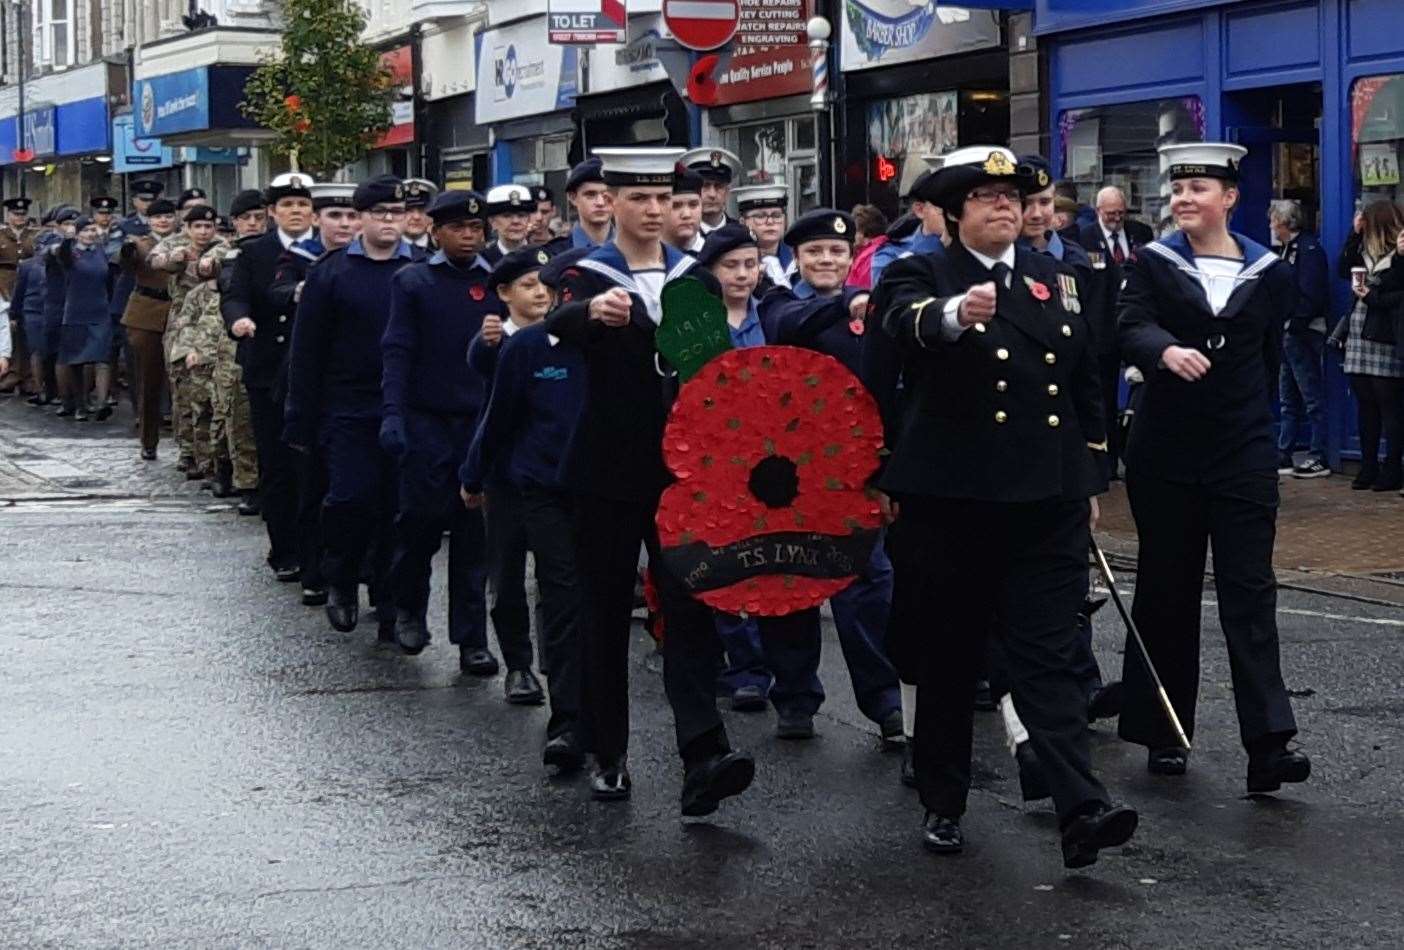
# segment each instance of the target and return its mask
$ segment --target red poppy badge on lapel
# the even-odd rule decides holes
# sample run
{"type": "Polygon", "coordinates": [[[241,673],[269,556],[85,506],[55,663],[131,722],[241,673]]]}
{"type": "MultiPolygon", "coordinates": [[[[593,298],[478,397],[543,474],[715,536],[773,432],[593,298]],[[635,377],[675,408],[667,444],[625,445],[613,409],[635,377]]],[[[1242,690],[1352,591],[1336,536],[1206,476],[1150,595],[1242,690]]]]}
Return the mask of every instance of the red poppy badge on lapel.
{"type": "Polygon", "coordinates": [[[485,297],[485,292],[482,286],[478,285],[473,285],[469,291],[469,296],[475,301],[481,302],[485,297]]]}

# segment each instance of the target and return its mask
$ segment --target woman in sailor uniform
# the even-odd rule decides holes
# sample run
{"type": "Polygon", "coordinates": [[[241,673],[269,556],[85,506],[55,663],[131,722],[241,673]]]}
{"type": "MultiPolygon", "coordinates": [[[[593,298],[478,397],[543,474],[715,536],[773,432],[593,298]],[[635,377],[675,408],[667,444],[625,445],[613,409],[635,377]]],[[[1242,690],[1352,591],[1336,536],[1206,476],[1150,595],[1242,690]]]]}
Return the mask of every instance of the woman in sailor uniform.
{"type": "MultiPolygon", "coordinates": [[[[1247,150],[1237,145],[1202,143],[1162,147],[1172,185],[1171,210],[1180,231],[1145,246],[1129,265],[1119,304],[1119,340],[1123,356],[1146,380],[1126,453],[1127,489],[1140,540],[1140,560],[1133,614],[1186,733],[1193,737],[1198,679],[1202,581],[1207,549],[1212,543],[1220,621],[1227,643],[1241,738],[1249,753],[1248,792],[1268,792],[1309,777],[1308,757],[1286,747],[1297,728],[1280,669],[1272,558],[1278,497],[1271,384],[1278,374],[1281,330],[1296,296],[1290,269],[1267,248],[1227,228],[1237,198],[1238,163],[1247,150]]],[[[1183,775],[1189,754],[1177,745],[1138,650],[1127,648],[1124,670],[1125,698],[1118,731],[1124,739],[1149,747],[1148,770],[1155,774],[1183,775]]]]}

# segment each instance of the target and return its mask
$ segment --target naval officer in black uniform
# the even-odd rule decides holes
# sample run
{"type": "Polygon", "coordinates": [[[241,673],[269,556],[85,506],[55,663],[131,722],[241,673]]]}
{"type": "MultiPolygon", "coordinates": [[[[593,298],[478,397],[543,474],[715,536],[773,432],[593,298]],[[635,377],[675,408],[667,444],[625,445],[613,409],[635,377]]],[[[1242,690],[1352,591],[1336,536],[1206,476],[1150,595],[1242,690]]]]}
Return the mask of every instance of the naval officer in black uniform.
{"type": "MultiPolygon", "coordinates": [[[[1309,777],[1311,763],[1303,753],[1286,748],[1297,728],[1281,673],[1272,562],[1278,494],[1272,384],[1278,379],[1282,326],[1295,305],[1295,283],[1289,267],[1269,249],[1228,229],[1227,222],[1238,199],[1238,164],[1247,149],[1230,143],[1162,146],[1172,185],[1171,209],[1179,232],[1145,246],[1128,266],[1117,318],[1122,356],[1146,378],[1127,452],[1127,491],[1141,544],[1133,616],[1187,735],[1194,736],[1202,588],[1207,546],[1212,542],[1220,624],[1226,637],[1241,739],[1248,751],[1247,786],[1249,793],[1269,792],[1309,777]]],[[[1125,702],[1119,725],[1121,737],[1148,747],[1151,773],[1177,775],[1186,770],[1188,753],[1178,747],[1138,652],[1127,650],[1124,666],[1125,702]]]]}
{"type": "Polygon", "coordinates": [[[950,854],[964,848],[960,823],[970,786],[972,706],[992,610],[1005,644],[1009,677],[1034,748],[1044,767],[1060,822],[1065,867],[1081,867],[1096,861],[1100,849],[1122,845],[1135,831],[1138,815],[1127,807],[1114,807],[1090,767],[1086,696],[1072,666],[1078,649],[1077,615],[1088,590],[1087,554],[1096,495],[1106,488],[1099,457],[1106,439],[1088,322],[1073,310],[1054,261],[1016,245],[1022,225],[1021,196],[1035,188],[1033,177],[1004,147],[976,146],[954,151],[914,196],[941,206],[953,241],[943,256],[915,255],[892,263],[874,295],[874,317],[916,367],[895,434],[887,433],[893,453],[878,484],[890,499],[879,500],[927,556],[900,559],[899,567],[919,575],[904,606],[932,619],[919,653],[914,765],[925,814],[923,841],[933,851],[950,854]]]}
{"type": "Polygon", "coordinates": [[[685,275],[695,277],[720,298],[719,282],[691,256],[662,243],[680,150],[661,148],[596,149],[613,201],[616,229],[613,238],[576,261],[560,276],[560,305],[546,318],[546,331],[583,351],[587,379],[586,402],[562,464],[562,482],[574,491],[582,606],[580,630],[582,656],[581,747],[595,755],[592,796],[603,801],[629,798],[631,783],[626,761],[629,732],[628,671],[633,594],[640,543],[648,547],[668,633],[663,644],[665,690],[674,714],[676,738],[685,771],[680,808],[685,816],[714,813],[721,799],[744,792],[754,776],[754,763],[750,756],[732,750],[716,705],[715,688],[722,652],[710,609],[691,597],[660,559],[655,517],[660,495],[670,479],[662,457],[662,436],[676,381],[657,352],[654,335],[662,317],[661,294],[666,283],[685,275]]]}

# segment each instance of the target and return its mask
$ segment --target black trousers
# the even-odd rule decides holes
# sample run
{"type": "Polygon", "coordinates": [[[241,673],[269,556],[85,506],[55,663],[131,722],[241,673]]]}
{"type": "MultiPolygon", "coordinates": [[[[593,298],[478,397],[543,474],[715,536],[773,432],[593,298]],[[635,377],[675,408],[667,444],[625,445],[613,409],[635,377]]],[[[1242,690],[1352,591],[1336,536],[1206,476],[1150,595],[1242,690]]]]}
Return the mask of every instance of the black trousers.
{"type": "Polygon", "coordinates": [[[393,459],[378,444],[379,417],[328,417],[322,419],[319,442],[327,478],[321,517],[324,573],[327,584],[341,591],[358,591],[364,567],[369,560],[371,597],[381,622],[395,619],[390,585],[390,567],[394,544],[394,525],[398,487],[393,459]]]}
{"type": "Polygon", "coordinates": [[[486,503],[483,511],[488,572],[489,614],[503,653],[503,660],[508,670],[530,670],[533,663],[529,606],[526,591],[526,558],[528,547],[521,496],[515,485],[505,479],[499,479],[486,485],[486,503]]]}
{"type": "MultiPolygon", "coordinates": [[[[1133,616],[1172,703],[1190,739],[1194,734],[1198,679],[1202,588],[1207,545],[1212,542],[1220,621],[1227,643],[1233,687],[1242,740],[1246,747],[1267,736],[1294,736],[1296,725],[1280,669],[1275,580],[1271,564],[1278,499],[1277,476],[1271,471],[1244,475],[1210,485],[1169,482],[1137,472],[1128,473],[1128,495],[1140,542],[1133,616]]],[[[1153,748],[1177,745],[1139,653],[1128,644],[1123,667],[1125,698],[1118,729],[1123,739],[1153,748]]]]}
{"type": "Polygon", "coordinates": [[[952,819],[964,814],[971,778],[973,704],[977,675],[987,656],[987,639],[993,625],[1003,638],[1009,679],[1036,754],[1043,765],[1059,817],[1066,819],[1091,803],[1107,803],[1106,791],[1092,773],[1087,735],[1086,694],[1073,668],[1080,648],[1077,616],[1088,590],[1089,505],[1086,501],[1009,504],[906,496],[901,499],[901,520],[906,522],[907,542],[920,546],[927,556],[901,561],[915,576],[921,612],[929,630],[921,649],[913,759],[922,802],[929,811],[952,819]]]}
{"type": "Polygon", "coordinates": [[[323,567],[322,506],[328,489],[325,461],[319,446],[313,445],[298,458],[298,495],[299,501],[297,522],[302,586],[306,588],[319,588],[325,586],[326,580],[323,567]]]}
{"type": "Polygon", "coordinates": [[[608,762],[627,753],[629,730],[628,670],[634,593],[640,543],[647,547],[665,623],[663,648],[665,691],[674,714],[677,745],[686,766],[730,750],[726,733],[716,706],[715,685],[722,666],[723,649],[708,607],[689,596],[683,587],[662,565],[654,520],[658,497],[627,501],[580,494],[575,497],[577,558],[582,585],[581,646],[583,656],[581,721],[583,748],[608,762]]]}
{"type": "Polygon", "coordinates": [[[1119,352],[1108,354],[1100,354],[1097,358],[1097,370],[1102,396],[1107,439],[1107,457],[1110,475],[1116,476],[1123,445],[1120,422],[1119,393],[1121,374],[1121,362],[1119,352]]]}
{"type": "Polygon", "coordinates": [[[250,405],[250,416],[258,454],[260,506],[270,542],[269,564],[277,568],[298,565],[300,553],[298,534],[298,455],[282,441],[284,414],[282,400],[275,398],[275,390],[267,387],[246,387],[250,405]]]}
{"type": "Polygon", "coordinates": [[[892,599],[888,627],[884,640],[884,648],[902,683],[913,685],[920,679],[922,644],[929,631],[919,573],[920,561],[923,556],[919,547],[910,541],[914,532],[908,529],[909,522],[901,517],[885,531],[886,550],[893,569],[892,599]]]}
{"type": "MultiPolygon", "coordinates": [[[[1093,626],[1090,614],[1085,610],[1079,612],[1077,620],[1078,628],[1077,652],[1071,669],[1081,685],[1088,701],[1104,684],[1099,665],[1092,647],[1093,626]]],[[[988,675],[992,695],[997,699],[1012,691],[1008,670],[1008,660],[1005,649],[1005,638],[996,631],[994,635],[990,637],[988,675]]],[[[992,623],[998,624],[998,618],[992,618],[992,623]]]]}
{"type": "Polygon", "coordinates": [[[575,729],[580,712],[581,692],[581,658],[579,627],[581,596],[576,559],[574,519],[569,494],[538,488],[526,488],[521,493],[521,520],[535,564],[535,573],[540,599],[538,632],[550,699],[550,714],[546,735],[551,738],[575,729]]]}

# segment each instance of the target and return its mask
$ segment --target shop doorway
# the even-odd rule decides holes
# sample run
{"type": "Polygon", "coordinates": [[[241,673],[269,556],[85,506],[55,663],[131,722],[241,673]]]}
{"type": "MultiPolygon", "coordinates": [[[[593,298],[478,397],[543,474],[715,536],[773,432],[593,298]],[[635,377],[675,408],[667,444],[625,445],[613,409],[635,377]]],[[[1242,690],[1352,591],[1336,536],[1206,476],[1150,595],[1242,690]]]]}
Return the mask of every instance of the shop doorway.
{"type": "Polygon", "coordinates": [[[1294,199],[1302,205],[1305,229],[1320,234],[1321,184],[1320,161],[1320,125],[1322,113],[1322,86],[1317,82],[1233,92],[1224,98],[1224,123],[1230,140],[1250,149],[1241,169],[1240,203],[1234,218],[1233,228],[1269,246],[1272,242],[1267,215],[1271,200],[1294,199]]]}

